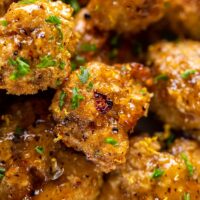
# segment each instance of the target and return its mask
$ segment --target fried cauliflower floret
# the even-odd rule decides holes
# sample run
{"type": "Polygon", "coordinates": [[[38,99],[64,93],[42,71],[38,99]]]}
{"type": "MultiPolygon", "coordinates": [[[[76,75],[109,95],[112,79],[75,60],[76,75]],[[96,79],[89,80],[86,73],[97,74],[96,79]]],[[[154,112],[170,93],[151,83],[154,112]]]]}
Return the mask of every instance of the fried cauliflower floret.
{"type": "Polygon", "coordinates": [[[167,199],[173,200],[182,199],[187,199],[186,196],[190,199],[198,200],[199,198],[200,187],[199,178],[200,171],[199,162],[200,144],[196,142],[183,139],[178,139],[168,152],[161,152],[161,146],[156,140],[156,138],[144,137],[136,137],[130,140],[130,148],[127,157],[127,162],[115,172],[113,172],[104,186],[100,199],[105,200],[123,200],[127,199],[132,200],[167,199]]]}
{"type": "Polygon", "coordinates": [[[72,16],[72,11],[71,7],[59,1],[53,2],[45,0],[41,0],[33,3],[24,3],[21,1],[17,3],[13,3],[4,17],[0,19],[1,21],[6,22],[6,25],[0,24],[0,47],[1,51],[0,64],[0,89],[6,89],[8,93],[20,95],[21,94],[33,94],[38,92],[38,90],[45,90],[49,87],[56,88],[59,82],[61,82],[68,76],[70,69],[69,59],[74,49],[77,40],[73,29],[74,24],[72,16]]]}
{"type": "MultiPolygon", "coordinates": [[[[33,198],[33,200],[62,200],[60,199],[69,200],[85,200],[86,198],[89,200],[95,200],[99,194],[100,189],[102,184],[102,179],[101,174],[97,173],[93,164],[86,160],[84,156],[75,153],[69,150],[64,151],[60,151],[56,154],[57,158],[58,166],[60,168],[62,175],[56,180],[48,182],[42,189],[41,193],[33,198]]],[[[57,173],[55,177],[60,174],[57,173]]],[[[55,167],[56,165],[57,163],[55,163],[55,167]]],[[[54,162],[54,160],[51,161],[54,162]]]]}
{"type": "MultiPolygon", "coordinates": [[[[52,130],[53,130],[54,125],[49,117],[48,112],[44,115],[44,107],[46,108],[45,104],[41,104],[41,101],[31,102],[30,106],[38,108],[40,107],[40,111],[34,114],[38,117],[32,121],[26,122],[27,128],[21,128],[25,125],[19,119],[25,118],[24,113],[27,119],[32,114],[25,111],[21,104],[16,104],[11,111],[18,110],[17,115],[15,111],[12,115],[4,115],[8,118],[2,119],[4,122],[0,127],[1,134],[0,137],[0,145],[1,149],[0,154],[0,172],[1,176],[0,185],[0,195],[2,200],[41,199],[43,200],[50,199],[58,200],[63,199],[73,199],[78,200],[85,199],[85,195],[90,200],[96,199],[102,182],[101,177],[101,173],[97,173],[93,164],[86,160],[84,156],[78,154],[71,150],[67,149],[57,141],[56,141],[52,130]]],[[[28,111],[32,109],[27,106],[28,111]]]]}
{"type": "MultiPolygon", "coordinates": [[[[58,123],[55,129],[55,133],[60,137],[67,147],[72,147],[79,151],[83,151],[86,155],[88,159],[93,161],[102,171],[108,172],[113,169],[115,169],[118,164],[125,162],[125,157],[128,147],[128,137],[127,133],[134,127],[138,119],[148,113],[147,112],[150,99],[150,95],[143,86],[139,83],[139,77],[133,78],[135,71],[139,64],[127,64],[114,67],[98,62],[91,62],[82,67],[78,70],[72,73],[68,80],[61,89],[57,91],[50,109],[51,109],[54,118],[58,123]]],[[[140,80],[142,81],[143,77],[141,75],[140,80]]]]}
{"type": "Polygon", "coordinates": [[[10,4],[16,0],[1,0],[0,5],[0,16],[3,16],[6,12],[10,4]]]}
{"type": "Polygon", "coordinates": [[[200,59],[200,43],[193,41],[182,41],[173,43],[169,42],[161,42],[157,44],[151,46],[149,50],[149,62],[151,63],[153,72],[155,85],[154,84],[153,90],[155,94],[152,103],[152,108],[164,122],[170,124],[172,128],[194,131],[200,129],[200,99],[199,95],[200,87],[199,71],[200,59]]]}
{"type": "Polygon", "coordinates": [[[76,54],[73,60],[79,64],[83,64],[88,61],[95,60],[102,60],[95,57],[97,57],[101,54],[103,46],[108,45],[107,42],[108,36],[108,32],[103,32],[94,27],[92,22],[90,13],[87,8],[83,8],[75,17],[75,32],[79,33],[80,37],[81,35],[79,42],[77,43],[76,54]]]}
{"type": "Polygon", "coordinates": [[[98,0],[90,0],[90,1],[87,7],[91,13],[91,15],[94,25],[103,30],[115,30],[120,33],[136,33],[146,28],[151,24],[159,20],[163,16],[164,12],[164,0],[136,0],[138,1],[132,0],[108,0],[104,1],[98,0]]]}
{"type": "Polygon", "coordinates": [[[170,0],[169,6],[167,14],[168,18],[173,29],[179,34],[189,36],[195,39],[200,39],[200,15],[199,11],[200,7],[200,1],[198,0],[170,0]]]}

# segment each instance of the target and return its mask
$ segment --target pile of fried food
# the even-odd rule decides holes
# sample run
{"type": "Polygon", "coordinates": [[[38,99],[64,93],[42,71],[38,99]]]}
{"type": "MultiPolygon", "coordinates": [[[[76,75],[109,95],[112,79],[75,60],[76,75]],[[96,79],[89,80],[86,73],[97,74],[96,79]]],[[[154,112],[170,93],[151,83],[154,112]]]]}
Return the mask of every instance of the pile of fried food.
{"type": "Polygon", "coordinates": [[[53,0],[1,0],[0,5],[0,164],[0,200],[200,200],[200,195],[200,40],[200,0],[53,0]]]}

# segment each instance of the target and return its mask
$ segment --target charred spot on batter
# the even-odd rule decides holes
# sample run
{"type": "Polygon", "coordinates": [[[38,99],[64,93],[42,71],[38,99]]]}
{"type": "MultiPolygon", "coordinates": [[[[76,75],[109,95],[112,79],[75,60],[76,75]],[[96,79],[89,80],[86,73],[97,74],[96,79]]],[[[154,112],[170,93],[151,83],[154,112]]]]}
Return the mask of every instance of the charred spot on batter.
{"type": "Polygon", "coordinates": [[[113,105],[113,101],[105,95],[97,92],[94,92],[94,96],[96,105],[96,109],[102,114],[105,114],[112,109],[113,105]]]}

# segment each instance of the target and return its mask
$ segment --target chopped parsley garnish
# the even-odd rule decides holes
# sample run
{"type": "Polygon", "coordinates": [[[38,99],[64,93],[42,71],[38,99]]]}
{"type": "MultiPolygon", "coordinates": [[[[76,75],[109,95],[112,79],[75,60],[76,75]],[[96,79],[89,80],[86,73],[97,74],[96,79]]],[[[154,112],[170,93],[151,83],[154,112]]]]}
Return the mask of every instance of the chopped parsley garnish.
{"type": "MultiPolygon", "coordinates": [[[[56,27],[58,32],[59,38],[61,40],[63,40],[63,33],[61,29],[61,26],[57,25],[56,27]]],[[[62,48],[62,45],[61,46],[62,48]]]]}
{"type": "Polygon", "coordinates": [[[18,126],[17,126],[15,130],[15,134],[19,136],[23,134],[24,133],[24,129],[18,126]]]}
{"type": "Polygon", "coordinates": [[[114,146],[117,146],[118,144],[118,142],[114,139],[111,137],[107,137],[109,138],[105,138],[104,142],[108,144],[110,144],[114,146]]]}
{"type": "Polygon", "coordinates": [[[0,179],[2,179],[5,175],[6,169],[2,167],[0,167],[0,179]]]}
{"type": "Polygon", "coordinates": [[[60,26],[62,22],[60,18],[56,16],[52,15],[50,17],[49,15],[49,19],[48,17],[45,21],[52,24],[56,25],[56,28],[58,32],[59,38],[61,40],[63,40],[63,33],[61,29],[61,26],[60,26]]]}
{"type": "Polygon", "coordinates": [[[8,23],[6,20],[2,20],[1,22],[0,20],[1,25],[5,27],[9,24],[8,23]]]}
{"type": "Polygon", "coordinates": [[[142,54],[143,50],[142,44],[139,42],[132,42],[132,50],[134,54],[139,56],[140,55],[142,54]]]}
{"type": "Polygon", "coordinates": [[[75,14],[76,13],[80,10],[80,4],[79,6],[78,0],[63,0],[63,2],[70,4],[74,10],[75,14]]]}
{"type": "Polygon", "coordinates": [[[81,47],[80,47],[83,52],[87,52],[96,51],[97,49],[96,45],[95,44],[85,43],[86,44],[82,44],[81,47]]]}
{"type": "Polygon", "coordinates": [[[64,61],[61,61],[59,65],[59,68],[63,70],[65,68],[66,64],[64,61]]]}
{"type": "Polygon", "coordinates": [[[56,82],[56,86],[60,86],[62,83],[60,79],[57,79],[56,82]]]}
{"type": "Polygon", "coordinates": [[[184,161],[190,176],[192,176],[194,172],[194,168],[192,164],[190,162],[186,154],[185,153],[181,153],[181,157],[184,161]]]}
{"type": "Polygon", "coordinates": [[[190,69],[187,70],[181,74],[181,77],[184,79],[188,79],[189,77],[197,72],[196,70],[188,70],[190,69]]]}
{"type": "Polygon", "coordinates": [[[9,58],[8,63],[13,66],[16,66],[17,64],[16,60],[15,60],[11,58],[9,58]]]}
{"type": "Polygon", "coordinates": [[[175,135],[171,133],[167,139],[166,140],[166,145],[169,146],[173,143],[175,139],[175,135]]]}
{"type": "Polygon", "coordinates": [[[79,106],[80,101],[81,101],[85,98],[80,94],[79,93],[78,87],[77,89],[76,87],[72,89],[72,95],[71,104],[71,108],[74,109],[78,108],[79,106]]]}
{"type": "Polygon", "coordinates": [[[75,57],[75,61],[79,64],[84,64],[86,61],[85,57],[78,55],[75,57]]]}
{"type": "Polygon", "coordinates": [[[88,80],[90,76],[88,69],[84,68],[86,67],[81,66],[80,69],[81,72],[79,76],[78,75],[80,82],[81,80],[81,83],[85,84],[88,80]]]}
{"type": "Polygon", "coordinates": [[[113,59],[116,58],[119,52],[118,50],[119,42],[119,35],[116,35],[112,37],[110,41],[110,44],[112,48],[108,55],[109,57],[109,59],[113,59]]]}
{"type": "Polygon", "coordinates": [[[40,63],[36,66],[39,68],[44,68],[54,66],[56,65],[56,61],[54,60],[53,60],[52,56],[48,55],[46,56],[45,56],[41,58],[40,59],[40,63]]]}
{"type": "Polygon", "coordinates": [[[87,91],[91,91],[93,87],[94,84],[91,82],[90,81],[87,87],[87,91]]]}
{"type": "Polygon", "coordinates": [[[11,58],[9,59],[8,63],[13,66],[15,67],[15,72],[12,73],[10,77],[11,80],[15,80],[26,75],[30,72],[30,66],[27,60],[21,57],[17,57],[16,60],[15,60],[11,58]]]}
{"type": "Polygon", "coordinates": [[[116,58],[119,52],[117,48],[113,48],[109,53],[109,58],[112,59],[116,58]]]}
{"type": "Polygon", "coordinates": [[[170,78],[168,76],[164,74],[159,74],[161,75],[156,76],[154,80],[155,84],[156,83],[161,80],[164,81],[166,81],[170,78]]]}
{"type": "Polygon", "coordinates": [[[36,152],[41,155],[44,153],[44,148],[40,146],[36,146],[35,149],[36,152]]]}
{"type": "Polygon", "coordinates": [[[50,17],[49,15],[49,19],[48,17],[45,21],[49,23],[51,23],[55,25],[60,25],[61,23],[61,19],[59,17],[52,15],[50,17]]]}
{"type": "Polygon", "coordinates": [[[152,178],[156,179],[164,175],[164,171],[161,169],[158,168],[154,169],[152,176],[152,178]]]}
{"type": "Polygon", "coordinates": [[[115,46],[114,47],[118,46],[119,42],[119,35],[116,35],[112,37],[110,41],[111,46],[115,46]]]}
{"type": "Polygon", "coordinates": [[[76,70],[77,66],[75,62],[72,61],[71,64],[71,71],[72,71],[76,70]]]}
{"type": "Polygon", "coordinates": [[[36,2],[38,0],[22,0],[18,2],[21,4],[31,4],[36,2]]]}
{"type": "Polygon", "coordinates": [[[62,110],[65,103],[65,101],[67,94],[63,91],[62,91],[59,98],[59,106],[60,110],[62,110]]]}
{"type": "Polygon", "coordinates": [[[124,64],[121,68],[121,69],[123,72],[127,71],[127,68],[124,64]]]}
{"type": "Polygon", "coordinates": [[[185,193],[183,197],[183,200],[190,200],[191,198],[190,197],[190,193],[185,193]]]}
{"type": "Polygon", "coordinates": [[[147,90],[148,89],[144,88],[139,91],[142,95],[143,95],[147,94],[147,90]]]}

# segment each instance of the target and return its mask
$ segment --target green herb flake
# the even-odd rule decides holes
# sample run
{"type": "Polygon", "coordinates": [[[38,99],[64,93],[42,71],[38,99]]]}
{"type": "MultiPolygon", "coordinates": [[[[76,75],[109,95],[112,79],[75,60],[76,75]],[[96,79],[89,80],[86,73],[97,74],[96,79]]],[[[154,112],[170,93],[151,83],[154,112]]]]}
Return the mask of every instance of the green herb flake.
{"type": "Polygon", "coordinates": [[[113,48],[109,53],[109,59],[113,59],[116,58],[119,52],[117,48],[113,48]]]}
{"type": "Polygon", "coordinates": [[[75,62],[71,61],[71,71],[75,71],[77,67],[77,64],[75,62]]]}
{"type": "Polygon", "coordinates": [[[190,194],[191,193],[185,193],[183,197],[183,200],[190,200],[191,199],[190,194]]]}
{"type": "Polygon", "coordinates": [[[62,110],[65,103],[65,101],[67,94],[63,91],[62,91],[59,98],[59,106],[60,110],[62,110]]]}
{"type": "Polygon", "coordinates": [[[127,68],[124,64],[121,68],[121,69],[123,72],[127,71],[127,68]]]}
{"type": "Polygon", "coordinates": [[[142,95],[146,95],[147,94],[147,90],[148,89],[144,88],[139,91],[142,95]]]}
{"type": "Polygon", "coordinates": [[[189,160],[186,154],[185,153],[181,153],[181,157],[184,161],[190,176],[192,176],[194,173],[194,168],[190,161],[189,160]]]}
{"type": "Polygon", "coordinates": [[[17,63],[14,59],[10,58],[9,57],[8,64],[9,64],[13,66],[16,66],[17,64],[17,63]]]}
{"type": "Polygon", "coordinates": [[[188,79],[189,77],[197,72],[196,70],[187,70],[181,74],[181,77],[184,79],[188,79]]]}
{"type": "Polygon", "coordinates": [[[0,167],[0,179],[2,179],[5,175],[6,169],[2,167],[0,167]]]}
{"type": "Polygon", "coordinates": [[[75,61],[79,64],[84,64],[86,61],[85,57],[78,55],[75,57],[75,61]]]}
{"type": "Polygon", "coordinates": [[[44,153],[44,148],[40,146],[36,146],[35,149],[36,152],[41,155],[44,153]]]}
{"type": "Polygon", "coordinates": [[[54,36],[50,36],[48,40],[51,41],[55,39],[54,36]]]}
{"type": "Polygon", "coordinates": [[[72,96],[71,103],[71,107],[73,110],[79,107],[80,101],[84,100],[84,97],[80,94],[79,93],[78,87],[77,89],[76,87],[72,89],[72,96]]]}
{"type": "Polygon", "coordinates": [[[60,79],[57,79],[55,84],[56,84],[57,87],[61,85],[62,83],[60,79]]]}
{"type": "Polygon", "coordinates": [[[82,44],[80,48],[83,52],[87,52],[96,51],[97,49],[96,45],[95,44],[85,43],[86,44],[82,44]]]}
{"type": "Polygon", "coordinates": [[[54,60],[53,60],[52,56],[48,55],[46,56],[45,56],[41,58],[40,59],[40,63],[36,66],[39,68],[44,68],[54,66],[56,65],[56,61],[54,60]]]}
{"type": "Polygon", "coordinates": [[[19,136],[23,134],[24,133],[24,129],[18,126],[17,126],[14,133],[15,133],[15,135],[19,136]]]}
{"type": "Polygon", "coordinates": [[[152,176],[152,178],[156,179],[164,175],[164,171],[161,169],[158,168],[154,169],[152,176]]]}
{"type": "Polygon", "coordinates": [[[112,37],[110,41],[111,46],[115,47],[118,46],[119,42],[119,35],[116,35],[112,37]]]}
{"type": "Polygon", "coordinates": [[[95,85],[91,82],[90,81],[87,87],[87,91],[91,91],[93,89],[93,85],[95,85]]]}
{"type": "Polygon", "coordinates": [[[63,70],[65,68],[66,64],[64,61],[61,61],[59,65],[59,68],[63,70]]]}
{"type": "MultiPolygon", "coordinates": [[[[63,33],[61,27],[62,26],[57,25],[56,27],[58,32],[59,40],[61,40],[62,42],[63,38],[63,33]]],[[[62,48],[63,48],[62,44],[61,47],[62,48]]]]}
{"type": "Polygon", "coordinates": [[[38,0],[22,0],[18,2],[21,4],[32,4],[36,2],[38,0]]]}
{"type": "Polygon", "coordinates": [[[112,137],[108,137],[106,138],[105,138],[104,142],[108,144],[110,144],[114,146],[117,146],[118,144],[118,142],[114,139],[112,137]]]}
{"type": "Polygon", "coordinates": [[[45,21],[49,23],[51,23],[55,25],[60,25],[61,23],[61,19],[59,17],[52,15],[48,17],[45,21]]]}
{"type": "Polygon", "coordinates": [[[159,74],[161,75],[156,76],[154,80],[155,84],[156,83],[161,80],[164,81],[166,81],[170,78],[168,76],[164,74],[159,74]]]}
{"type": "Polygon", "coordinates": [[[175,139],[175,135],[171,133],[167,139],[166,140],[166,145],[169,146],[173,143],[175,139]]]}
{"type": "Polygon", "coordinates": [[[138,56],[142,54],[143,50],[142,44],[139,42],[132,42],[132,50],[133,54],[134,54],[138,56]]]}
{"type": "Polygon", "coordinates": [[[81,83],[85,84],[88,80],[90,76],[88,69],[84,68],[86,67],[81,66],[80,69],[81,72],[79,76],[78,75],[80,82],[81,80],[81,83]]]}
{"type": "Polygon", "coordinates": [[[1,22],[0,20],[1,25],[5,27],[7,27],[8,23],[6,20],[2,20],[1,22]]]}
{"type": "Polygon", "coordinates": [[[63,0],[63,2],[70,4],[74,10],[75,14],[76,13],[80,10],[80,6],[78,0],[63,0]]]}
{"type": "Polygon", "coordinates": [[[9,59],[8,63],[13,66],[15,67],[15,72],[11,74],[10,78],[11,80],[15,80],[26,75],[30,72],[30,66],[27,60],[21,57],[17,57],[17,59],[15,60],[11,58],[9,59]]]}

